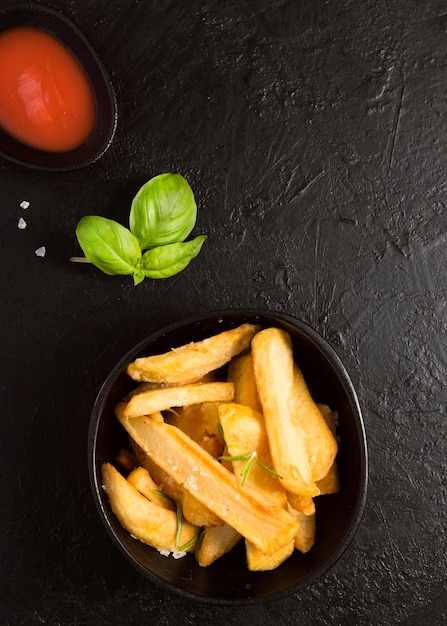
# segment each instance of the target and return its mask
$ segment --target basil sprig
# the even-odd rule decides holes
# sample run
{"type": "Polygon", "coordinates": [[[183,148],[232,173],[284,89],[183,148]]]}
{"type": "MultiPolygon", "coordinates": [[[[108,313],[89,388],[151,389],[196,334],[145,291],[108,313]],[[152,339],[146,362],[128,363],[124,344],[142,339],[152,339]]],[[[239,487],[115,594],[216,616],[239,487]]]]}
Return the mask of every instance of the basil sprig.
{"type": "Polygon", "coordinates": [[[197,216],[197,208],[193,193],[186,179],[178,174],[165,173],[154,177],[141,187],[130,206],[129,229],[113,220],[98,216],[85,216],[79,222],[76,229],[77,240],[86,257],[72,257],[71,261],[90,262],[105,273],[111,275],[132,275],[135,285],[141,283],[145,278],[158,279],[170,277],[182,271],[198,255],[205,240],[206,235],[200,235],[189,241],[185,241],[195,225],[197,216]]]}

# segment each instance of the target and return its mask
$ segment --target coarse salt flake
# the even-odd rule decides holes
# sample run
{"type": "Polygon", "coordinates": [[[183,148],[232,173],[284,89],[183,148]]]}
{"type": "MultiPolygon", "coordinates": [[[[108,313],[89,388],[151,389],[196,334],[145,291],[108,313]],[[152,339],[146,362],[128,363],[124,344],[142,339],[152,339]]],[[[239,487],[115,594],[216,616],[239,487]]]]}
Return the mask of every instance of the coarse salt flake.
{"type": "Polygon", "coordinates": [[[195,478],[196,477],[190,476],[187,481],[190,487],[195,490],[198,490],[199,487],[195,478]]]}
{"type": "Polygon", "coordinates": [[[187,553],[184,551],[176,551],[172,552],[172,557],[175,559],[179,559],[185,557],[187,553]]]}
{"type": "Polygon", "coordinates": [[[44,257],[46,253],[46,249],[45,246],[42,246],[35,250],[35,252],[36,256],[40,257],[44,257]]]}
{"type": "Polygon", "coordinates": [[[26,221],[22,218],[19,218],[18,223],[18,228],[23,230],[24,229],[25,229],[27,225],[26,221]]]}
{"type": "Polygon", "coordinates": [[[23,209],[27,209],[30,205],[31,204],[27,201],[25,200],[20,203],[20,207],[23,209]]]}
{"type": "Polygon", "coordinates": [[[168,550],[163,549],[159,549],[158,552],[162,555],[167,557],[170,556],[171,552],[168,550]]]}

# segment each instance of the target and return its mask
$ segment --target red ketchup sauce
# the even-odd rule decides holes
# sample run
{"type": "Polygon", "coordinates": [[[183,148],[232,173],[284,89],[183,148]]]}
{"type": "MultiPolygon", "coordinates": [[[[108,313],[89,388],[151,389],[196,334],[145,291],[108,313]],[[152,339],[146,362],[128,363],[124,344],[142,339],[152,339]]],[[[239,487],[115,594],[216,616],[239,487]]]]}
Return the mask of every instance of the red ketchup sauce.
{"type": "Polygon", "coordinates": [[[60,41],[48,33],[35,27],[23,26],[8,29],[0,34],[0,127],[13,138],[24,144],[42,151],[53,152],[66,152],[83,144],[91,134],[95,126],[97,113],[94,94],[89,79],[76,59],[60,41]]]}

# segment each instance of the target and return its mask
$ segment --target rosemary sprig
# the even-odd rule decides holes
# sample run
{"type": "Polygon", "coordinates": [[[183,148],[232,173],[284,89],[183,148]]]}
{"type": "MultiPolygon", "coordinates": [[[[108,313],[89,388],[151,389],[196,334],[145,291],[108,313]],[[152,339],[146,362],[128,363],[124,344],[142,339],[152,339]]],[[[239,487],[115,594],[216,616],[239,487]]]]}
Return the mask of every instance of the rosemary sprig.
{"type": "Polygon", "coordinates": [[[176,502],[171,496],[160,490],[153,489],[152,492],[160,496],[162,496],[168,500],[172,503],[176,511],[176,518],[177,522],[176,531],[175,542],[175,546],[178,550],[178,545],[180,540],[182,529],[182,509],[181,504],[176,502]]]}
{"type": "Polygon", "coordinates": [[[243,487],[245,484],[254,461],[264,470],[277,478],[281,479],[283,477],[272,469],[263,464],[259,459],[256,450],[252,452],[244,455],[234,456],[221,456],[219,459],[229,461],[246,461],[246,462],[241,472],[242,479],[241,486],[243,487]]]}
{"type": "Polygon", "coordinates": [[[178,549],[179,542],[181,537],[182,527],[182,511],[181,504],[177,503],[176,507],[177,527],[176,535],[175,540],[175,547],[178,549]]]}
{"type": "Polygon", "coordinates": [[[177,549],[181,552],[186,551],[193,546],[197,541],[197,545],[203,534],[204,530],[203,529],[186,543],[177,549]]]}
{"type": "Polygon", "coordinates": [[[224,433],[223,428],[220,422],[218,420],[217,425],[217,429],[218,433],[224,444],[225,445],[226,445],[224,433]]]}

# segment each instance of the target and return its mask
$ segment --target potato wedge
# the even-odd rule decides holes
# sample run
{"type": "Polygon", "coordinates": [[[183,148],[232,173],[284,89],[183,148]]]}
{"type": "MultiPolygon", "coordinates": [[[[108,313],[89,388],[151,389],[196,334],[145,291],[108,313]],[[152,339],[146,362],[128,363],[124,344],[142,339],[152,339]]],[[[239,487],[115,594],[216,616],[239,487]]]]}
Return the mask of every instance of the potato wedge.
{"type": "Polygon", "coordinates": [[[138,358],[127,367],[127,374],[135,380],[140,381],[183,384],[195,382],[211,371],[218,369],[227,363],[235,356],[249,347],[252,337],[259,329],[258,325],[248,324],[243,324],[238,327],[218,334],[198,342],[193,342],[174,349],[164,354],[138,358]]]}
{"type": "Polygon", "coordinates": [[[268,328],[257,333],[252,341],[253,364],[258,392],[262,407],[274,469],[283,477],[281,481],[286,490],[297,494],[312,497],[320,493],[313,479],[303,428],[294,417],[296,410],[296,397],[294,377],[294,365],[291,339],[286,331],[276,328],[268,328]]]}
{"type": "Polygon", "coordinates": [[[297,427],[304,431],[311,469],[312,477],[315,481],[322,479],[328,472],[333,463],[337,453],[338,445],[319,408],[312,398],[301,370],[296,364],[294,367],[294,395],[295,409],[292,418],[297,427]]]}
{"type": "Polygon", "coordinates": [[[168,494],[164,495],[160,495],[160,489],[152,479],[147,469],[140,466],[133,470],[127,477],[128,482],[132,485],[143,495],[149,500],[155,504],[167,509],[174,510],[175,506],[172,499],[168,494]]]}
{"type": "Polygon", "coordinates": [[[203,537],[200,542],[200,545],[196,553],[197,562],[202,567],[206,567],[231,550],[241,539],[243,536],[226,523],[222,526],[210,527],[204,529],[203,537]]]}
{"type": "Polygon", "coordinates": [[[295,539],[295,548],[301,552],[304,553],[308,552],[313,546],[315,542],[316,530],[316,519],[315,514],[311,515],[307,515],[295,510],[288,504],[288,509],[298,522],[298,530],[295,539]]]}
{"type": "Polygon", "coordinates": [[[292,554],[295,548],[295,541],[293,540],[277,550],[271,553],[266,553],[260,550],[253,544],[246,539],[246,556],[248,569],[252,571],[266,571],[275,569],[292,554]]]}
{"type": "Polygon", "coordinates": [[[254,373],[252,354],[249,352],[234,359],[229,366],[227,380],[234,383],[234,402],[238,404],[247,406],[261,414],[262,408],[258,395],[254,373]]]}
{"type": "MultiPolygon", "coordinates": [[[[113,511],[123,527],[136,538],[160,550],[176,551],[194,538],[199,533],[199,529],[185,521],[182,524],[181,533],[178,544],[176,543],[177,523],[177,517],[175,512],[159,506],[148,500],[134,487],[108,462],[102,465],[102,477],[104,488],[108,496],[113,511]]],[[[194,550],[194,546],[188,549],[194,550]]]]}
{"type": "MultiPolygon", "coordinates": [[[[247,406],[234,403],[225,403],[218,406],[218,412],[228,450],[229,456],[239,456],[249,454],[255,451],[262,464],[269,468],[273,467],[263,415],[247,406]]],[[[251,487],[276,506],[284,507],[286,503],[286,493],[278,478],[261,468],[257,463],[253,462],[245,484],[251,487]]],[[[239,484],[243,483],[241,473],[247,461],[232,461],[234,474],[239,484]]]]}
{"type": "Polygon", "coordinates": [[[302,496],[288,492],[287,495],[287,499],[292,508],[306,515],[315,515],[316,510],[315,503],[313,499],[307,496],[302,496]]]}
{"type": "Polygon", "coordinates": [[[134,454],[125,448],[121,448],[116,458],[116,463],[124,470],[129,473],[137,467],[138,462],[134,454]]]}
{"type": "Polygon", "coordinates": [[[296,535],[297,527],[296,521],[286,510],[271,505],[251,489],[239,487],[236,478],[196,443],[174,426],[156,421],[146,416],[120,420],[122,424],[134,441],[167,473],[225,522],[251,541],[264,552],[272,552],[286,544],[296,535]]]}
{"type": "Polygon", "coordinates": [[[219,403],[210,402],[200,404],[196,404],[179,408],[171,415],[166,416],[166,421],[180,429],[200,445],[203,449],[216,458],[222,455],[224,447],[224,443],[218,429],[219,416],[218,411],[219,403]]]}
{"type": "Polygon", "coordinates": [[[177,407],[200,404],[206,402],[228,402],[232,400],[234,396],[234,387],[233,383],[227,382],[218,382],[214,383],[197,383],[189,385],[162,388],[149,390],[133,396],[128,402],[124,411],[124,417],[129,418],[144,415],[151,415],[173,407],[177,407]]]}
{"type": "MultiPolygon", "coordinates": [[[[316,482],[320,491],[320,495],[325,495],[338,493],[340,489],[340,485],[337,460],[335,459],[328,472],[323,478],[316,482]]],[[[335,416],[329,406],[322,404],[318,404],[318,408],[320,409],[321,413],[334,437],[336,436],[336,423],[335,416]]]]}

